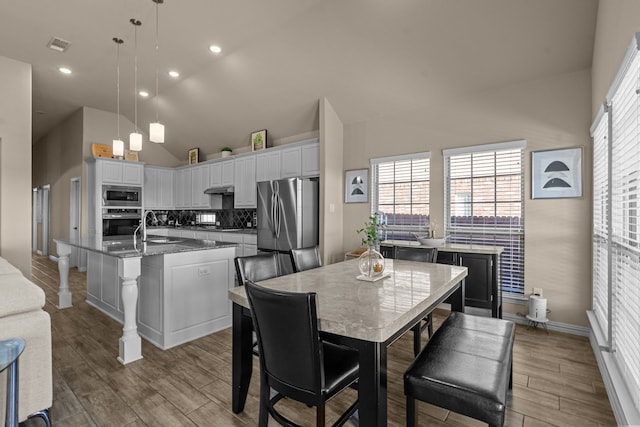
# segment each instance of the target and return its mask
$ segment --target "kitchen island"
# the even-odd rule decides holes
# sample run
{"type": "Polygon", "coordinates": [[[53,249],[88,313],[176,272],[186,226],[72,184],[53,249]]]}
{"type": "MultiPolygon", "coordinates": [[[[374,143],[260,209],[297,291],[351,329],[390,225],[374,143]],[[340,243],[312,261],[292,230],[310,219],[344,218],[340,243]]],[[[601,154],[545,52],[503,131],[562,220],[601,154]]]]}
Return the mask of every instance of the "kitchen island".
{"type": "Polygon", "coordinates": [[[161,349],[167,349],[231,326],[231,307],[226,294],[234,285],[234,271],[233,260],[236,254],[236,243],[150,235],[144,243],[139,239],[105,240],[98,238],[84,238],[76,240],[55,239],[59,256],[58,264],[60,275],[59,308],[71,307],[71,295],[68,285],[69,257],[72,246],[87,250],[87,302],[109,316],[124,324],[123,335],[119,341],[119,361],[125,364],[142,358],[140,335],[161,349]]]}

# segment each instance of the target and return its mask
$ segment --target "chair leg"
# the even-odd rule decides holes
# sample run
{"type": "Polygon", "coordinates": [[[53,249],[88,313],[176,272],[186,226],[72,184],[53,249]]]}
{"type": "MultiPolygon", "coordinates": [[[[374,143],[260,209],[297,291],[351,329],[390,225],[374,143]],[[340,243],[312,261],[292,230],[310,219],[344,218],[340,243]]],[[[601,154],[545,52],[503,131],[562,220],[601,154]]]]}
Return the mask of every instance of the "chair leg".
{"type": "Polygon", "coordinates": [[[267,427],[268,423],[269,414],[270,398],[270,388],[266,380],[265,375],[261,373],[260,391],[259,414],[258,427],[267,427]]]}
{"type": "Polygon", "coordinates": [[[417,423],[417,417],[415,403],[415,399],[407,395],[406,400],[406,427],[415,427],[417,423]]]}
{"type": "Polygon", "coordinates": [[[316,421],[316,426],[319,427],[324,427],[325,425],[325,406],[326,405],[322,404],[317,406],[316,411],[317,418],[316,421]]]}
{"type": "Polygon", "coordinates": [[[414,356],[416,356],[420,353],[421,347],[421,327],[420,322],[417,324],[412,328],[413,332],[413,338],[414,356]]]}
{"type": "Polygon", "coordinates": [[[39,411],[29,415],[26,419],[38,418],[42,418],[44,422],[46,427],[51,427],[51,421],[50,416],[49,409],[46,409],[39,411]]]}
{"type": "Polygon", "coordinates": [[[430,338],[432,337],[433,333],[433,324],[432,313],[429,313],[426,319],[427,320],[428,336],[430,338]]]}

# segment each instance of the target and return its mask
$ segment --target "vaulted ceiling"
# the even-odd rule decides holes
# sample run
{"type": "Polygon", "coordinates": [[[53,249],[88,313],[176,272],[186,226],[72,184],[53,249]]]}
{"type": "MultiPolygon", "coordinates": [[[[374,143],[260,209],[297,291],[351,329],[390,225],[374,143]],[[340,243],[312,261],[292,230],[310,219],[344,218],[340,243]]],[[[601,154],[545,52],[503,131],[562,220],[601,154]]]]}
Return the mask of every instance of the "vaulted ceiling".
{"type": "Polygon", "coordinates": [[[138,123],[143,130],[155,117],[155,78],[156,62],[160,71],[158,106],[160,121],[166,125],[166,148],[178,158],[185,158],[187,149],[199,146],[205,155],[214,153],[224,146],[238,147],[248,145],[250,131],[268,129],[271,138],[283,138],[317,129],[317,99],[327,97],[344,123],[372,120],[433,105],[455,97],[591,67],[598,1],[590,0],[166,0],[159,7],[159,56],[155,54],[155,3],[151,0],[3,0],[0,4],[0,54],[33,65],[33,137],[35,141],[81,106],[116,112],[116,47],[111,38],[116,36],[126,40],[121,49],[121,114],[134,121],[134,30],[128,19],[137,18],[143,23],[138,32],[138,87],[148,90],[153,96],[138,100],[138,123]],[[55,52],[45,46],[53,36],[72,42],[66,53],[55,52]],[[212,43],[221,46],[222,54],[213,54],[207,49],[212,43]],[[62,65],[73,69],[72,75],[63,75],[56,70],[62,65]],[[166,74],[171,68],[182,74],[175,81],[166,74]]]}

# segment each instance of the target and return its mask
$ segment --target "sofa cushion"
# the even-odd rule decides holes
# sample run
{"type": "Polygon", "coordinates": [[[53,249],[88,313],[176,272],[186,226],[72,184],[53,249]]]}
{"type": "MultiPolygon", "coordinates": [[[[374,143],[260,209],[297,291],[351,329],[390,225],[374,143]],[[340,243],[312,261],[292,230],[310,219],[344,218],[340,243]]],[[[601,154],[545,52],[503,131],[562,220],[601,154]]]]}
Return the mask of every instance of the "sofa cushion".
{"type": "Polygon", "coordinates": [[[18,269],[11,264],[5,259],[1,257],[0,258],[0,276],[9,275],[22,275],[22,274],[19,269],[18,269]]]}
{"type": "Polygon", "coordinates": [[[42,308],[45,302],[45,296],[44,291],[22,275],[0,275],[0,318],[20,313],[36,310],[42,308]]]}

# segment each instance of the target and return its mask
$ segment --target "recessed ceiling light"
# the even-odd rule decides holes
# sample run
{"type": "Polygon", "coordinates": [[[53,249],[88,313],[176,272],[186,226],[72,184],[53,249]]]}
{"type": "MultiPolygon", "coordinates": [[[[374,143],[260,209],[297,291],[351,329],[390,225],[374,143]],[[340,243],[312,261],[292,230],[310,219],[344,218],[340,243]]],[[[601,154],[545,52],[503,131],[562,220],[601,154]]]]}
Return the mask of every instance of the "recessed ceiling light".
{"type": "Polygon", "coordinates": [[[71,74],[72,72],[72,70],[66,67],[59,67],[59,71],[64,74],[71,74]]]}
{"type": "Polygon", "coordinates": [[[149,96],[149,92],[142,90],[138,92],[141,97],[145,97],[145,98],[149,96]]]}
{"type": "Polygon", "coordinates": [[[210,45],[209,48],[210,51],[214,53],[221,53],[222,49],[218,46],[214,45],[210,45]]]}
{"type": "Polygon", "coordinates": [[[167,74],[173,78],[178,78],[180,75],[180,73],[176,71],[172,70],[167,74]]]}

